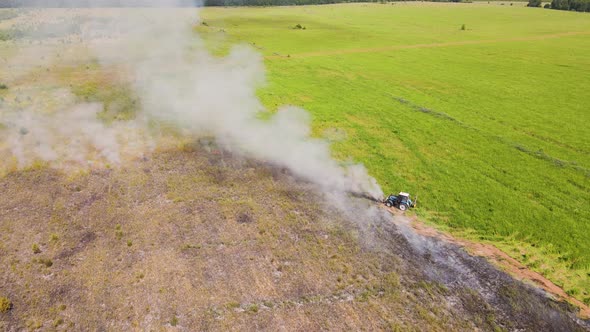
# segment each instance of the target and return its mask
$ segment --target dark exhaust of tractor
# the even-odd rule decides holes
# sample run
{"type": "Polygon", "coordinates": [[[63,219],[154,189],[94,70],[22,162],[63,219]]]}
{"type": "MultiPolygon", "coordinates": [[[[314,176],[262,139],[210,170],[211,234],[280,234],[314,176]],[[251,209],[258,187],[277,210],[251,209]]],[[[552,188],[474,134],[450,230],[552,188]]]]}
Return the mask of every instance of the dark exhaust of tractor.
{"type": "Polygon", "coordinates": [[[350,192],[349,192],[351,196],[358,198],[365,199],[378,203],[382,203],[384,202],[366,193],[350,192]]]}

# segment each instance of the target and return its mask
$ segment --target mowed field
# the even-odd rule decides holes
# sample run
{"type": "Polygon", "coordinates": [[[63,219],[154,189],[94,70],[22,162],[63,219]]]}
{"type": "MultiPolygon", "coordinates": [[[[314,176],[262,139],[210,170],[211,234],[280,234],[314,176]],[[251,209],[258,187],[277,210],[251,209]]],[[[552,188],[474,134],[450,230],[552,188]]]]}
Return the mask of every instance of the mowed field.
{"type": "Polygon", "coordinates": [[[283,104],[301,105],[312,114],[314,133],[332,140],[334,155],[344,161],[350,157],[364,163],[388,193],[403,190],[419,196],[417,214],[428,221],[462,236],[493,243],[530,267],[544,274],[575,297],[590,304],[590,125],[590,15],[577,13],[485,3],[464,4],[397,3],[263,8],[206,8],[201,11],[202,24],[196,29],[212,49],[222,54],[235,42],[253,44],[265,57],[268,84],[258,92],[265,105],[272,110],[283,104]],[[292,29],[297,23],[306,29],[292,29]]]}

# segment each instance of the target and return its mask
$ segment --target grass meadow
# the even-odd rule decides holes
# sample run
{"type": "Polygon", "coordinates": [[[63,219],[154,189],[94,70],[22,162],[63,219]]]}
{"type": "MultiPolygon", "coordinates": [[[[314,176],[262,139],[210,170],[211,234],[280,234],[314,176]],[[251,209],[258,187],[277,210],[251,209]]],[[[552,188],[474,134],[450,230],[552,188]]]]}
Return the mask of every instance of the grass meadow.
{"type": "Polygon", "coordinates": [[[196,28],[212,49],[223,54],[235,42],[250,43],[265,56],[268,84],[259,91],[260,98],[271,111],[284,104],[300,105],[312,114],[314,134],[333,140],[334,155],[343,160],[350,157],[365,164],[387,192],[408,191],[419,196],[417,214],[431,223],[465,237],[493,243],[528,266],[544,274],[575,297],[590,304],[590,114],[590,14],[503,5],[493,2],[468,4],[415,3],[367,4],[265,8],[205,8],[201,13],[203,24],[196,28]],[[306,29],[293,29],[298,24],[306,29]]]}

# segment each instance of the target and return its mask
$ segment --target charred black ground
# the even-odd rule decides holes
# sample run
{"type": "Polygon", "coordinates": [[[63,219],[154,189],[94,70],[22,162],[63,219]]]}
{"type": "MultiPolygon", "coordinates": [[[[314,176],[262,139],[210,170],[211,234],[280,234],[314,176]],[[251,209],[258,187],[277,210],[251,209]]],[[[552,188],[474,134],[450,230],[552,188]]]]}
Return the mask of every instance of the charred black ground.
{"type": "MultiPolygon", "coordinates": [[[[207,152],[198,148],[164,151],[120,169],[83,171],[72,174],[40,167],[12,173],[0,179],[0,296],[11,300],[12,308],[0,314],[0,328],[7,331],[28,330],[163,330],[343,330],[408,329],[444,331],[481,329],[486,330],[573,331],[588,330],[588,323],[577,319],[572,308],[553,301],[541,292],[514,280],[482,259],[470,256],[458,247],[423,238],[397,226],[385,215],[341,211],[324,203],[322,196],[310,185],[296,180],[284,170],[222,152],[207,152]]],[[[353,198],[350,206],[361,207],[371,203],[353,198]]]]}

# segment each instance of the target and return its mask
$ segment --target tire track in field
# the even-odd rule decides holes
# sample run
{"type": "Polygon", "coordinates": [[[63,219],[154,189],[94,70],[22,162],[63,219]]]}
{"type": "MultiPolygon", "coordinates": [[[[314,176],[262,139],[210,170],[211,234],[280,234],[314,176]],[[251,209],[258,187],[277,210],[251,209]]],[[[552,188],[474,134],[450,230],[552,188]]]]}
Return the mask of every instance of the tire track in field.
{"type": "Polygon", "coordinates": [[[277,59],[304,58],[324,56],[341,55],[363,53],[371,53],[410,49],[433,48],[439,48],[457,46],[488,44],[507,42],[536,41],[565,37],[583,35],[590,35],[590,31],[575,31],[569,32],[551,34],[528,37],[519,37],[502,39],[473,40],[450,42],[432,43],[428,43],[408,45],[397,45],[369,48],[361,48],[343,49],[309,52],[296,54],[282,55],[276,53],[273,55],[265,56],[265,59],[273,60],[277,59]]]}
{"type": "MultiPolygon", "coordinates": [[[[586,175],[586,176],[590,176],[590,169],[580,165],[575,161],[565,160],[557,158],[547,154],[540,150],[536,151],[531,149],[520,143],[508,140],[502,136],[492,134],[462,122],[455,118],[445,113],[414,104],[410,101],[403,98],[387,94],[389,96],[400,103],[405,105],[418,112],[424,113],[437,118],[446,120],[466,129],[481,133],[482,137],[487,137],[496,140],[501,143],[517,150],[522,153],[527,154],[535,158],[549,162],[558,167],[569,167],[586,175]]],[[[525,135],[569,149],[577,152],[586,153],[584,151],[559,141],[519,129],[515,127],[514,130],[525,135]]]]}

